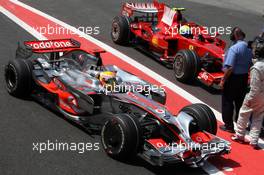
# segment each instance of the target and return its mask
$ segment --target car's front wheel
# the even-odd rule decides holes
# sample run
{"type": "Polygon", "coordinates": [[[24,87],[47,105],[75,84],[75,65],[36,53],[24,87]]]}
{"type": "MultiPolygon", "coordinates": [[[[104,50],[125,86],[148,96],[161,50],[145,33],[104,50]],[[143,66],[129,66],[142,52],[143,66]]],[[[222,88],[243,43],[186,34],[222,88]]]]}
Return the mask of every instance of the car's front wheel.
{"type": "Polygon", "coordinates": [[[200,61],[198,57],[194,51],[190,50],[180,50],[176,55],[174,61],[173,68],[176,79],[182,82],[188,82],[195,79],[200,69],[200,61]]]}
{"type": "Polygon", "coordinates": [[[111,33],[111,37],[114,43],[122,45],[125,45],[129,43],[129,37],[130,29],[129,18],[125,16],[117,16],[113,19],[111,33]]]}
{"type": "Polygon", "coordinates": [[[217,131],[217,121],[215,116],[213,112],[207,105],[198,103],[197,104],[193,104],[185,107],[180,111],[182,111],[188,114],[193,117],[194,121],[194,122],[200,131],[206,131],[212,134],[216,135],[217,131]]]}
{"type": "Polygon", "coordinates": [[[140,147],[141,143],[142,136],[141,135],[141,130],[139,122],[137,119],[127,114],[115,114],[115,115],[105,122],[102,128],[101,135],[101,137],[103,148],[107,154],[111,157],[115,159],[123,160],[132,156],[136,155],[140,147]]]}

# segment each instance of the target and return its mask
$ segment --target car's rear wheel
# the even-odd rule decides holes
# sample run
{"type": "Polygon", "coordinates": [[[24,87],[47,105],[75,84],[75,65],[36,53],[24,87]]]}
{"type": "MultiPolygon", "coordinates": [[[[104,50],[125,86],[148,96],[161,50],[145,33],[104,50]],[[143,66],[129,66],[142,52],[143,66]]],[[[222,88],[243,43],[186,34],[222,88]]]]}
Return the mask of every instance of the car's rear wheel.
{"type": "Polygon", "coordinates": [[[188,50],[180,50],[176,55],[174,61],[173,68],[176,79],[182,82],[188,82],[194,80],[197,76],[198,73],[200,69],[200,61],[198,57],[194,51],[188,50]]]}
{"type": "Polygon", "coordinates": [[[105,151],[109,156],[115,159],[123,160],[132,156],[136,155],[140,147],[141,143],[142,136],[141,135],[141,130],[139,122],[137,119],[127,114],[117,114],[115,115],[105,122],[102,128],[101,135],[102,144],[105,151]]]}
{"type": "Polygon", "coordinates": [[[198,104],[193,104],[185,107],[180,111],[182,111],[188,114],[193,117],[195,125],[196,123],[198,128],[198,129],[202,131],[206,131],[212,134],[216,135],[217,131],[217,121],[215,116],[212,110],[206,105],[197,103],[198,104]]]}
{"type": "Polygon", "coordinates": [[[129,23],[129,18],[125,16],[117,16],[113,19],[111,33],[111,37],[114,43],[122,45],[125,45],[129,43],[129,36],[130,30],[129,23]]]}
{"type": "Polygon", "coordinates": [[[14,96],[20,97],[24,97],[28,96],[31,92],[32,88],[31,89],[32,82],[32,78],[30,62],[28,60],[22,59],[14,59],[9,61],[5,68],[5,76],[6,86],[8,93],[14,96]]]}

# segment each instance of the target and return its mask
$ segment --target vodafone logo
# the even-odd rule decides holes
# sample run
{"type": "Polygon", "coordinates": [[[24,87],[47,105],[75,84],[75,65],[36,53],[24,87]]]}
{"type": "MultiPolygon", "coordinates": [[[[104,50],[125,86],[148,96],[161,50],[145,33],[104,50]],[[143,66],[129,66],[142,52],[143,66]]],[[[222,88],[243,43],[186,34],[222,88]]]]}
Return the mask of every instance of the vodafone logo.
{"type": "Polygon", "coordinates": [[[74,45],[69,41],[43,41],[39,42],[35,41],[37,42],[31,42],[25,43],[28,45],[32,47],[32,49],[54,49],[63,48],[74,47],[74,45]]]}

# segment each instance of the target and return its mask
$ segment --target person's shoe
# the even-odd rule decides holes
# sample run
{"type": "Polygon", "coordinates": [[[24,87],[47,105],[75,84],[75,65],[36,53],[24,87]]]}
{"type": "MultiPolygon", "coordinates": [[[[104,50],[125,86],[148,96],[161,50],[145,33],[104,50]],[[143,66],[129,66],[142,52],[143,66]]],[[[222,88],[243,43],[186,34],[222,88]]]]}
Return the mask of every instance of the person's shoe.
{"type": "Polygon", "coordinates": [[[256,150],[261,150],[262,148],[257,144],[250,144],[251,147],[256,150]]]}
{"type": "Polygon", "coordinates": [[[221,130],[231,133],[235,133],[234,128],[230,127],[226,127],[225,125],[221,125],[220,128],[221,130]]]}
{"type": "Polygon", "coordinates": [[[243,144],[247,143],[245,142],[245,138],[243,137],[241,137],[235,134],[236,135],[232,135],[231,137],[231,141],[232,140],[239,143],[243,144]]]}

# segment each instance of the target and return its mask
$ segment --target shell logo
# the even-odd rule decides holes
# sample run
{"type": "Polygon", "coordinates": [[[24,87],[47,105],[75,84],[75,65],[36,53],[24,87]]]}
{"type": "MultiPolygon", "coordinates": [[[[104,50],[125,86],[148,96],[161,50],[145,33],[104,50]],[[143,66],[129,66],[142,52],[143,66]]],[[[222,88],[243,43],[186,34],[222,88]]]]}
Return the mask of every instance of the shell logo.
{"type": "Polygon", "coordinates": [[[158,38],[157,37],[153,37],[152,39],[152,43],[154,46],[158,46],[158,38]]]}

